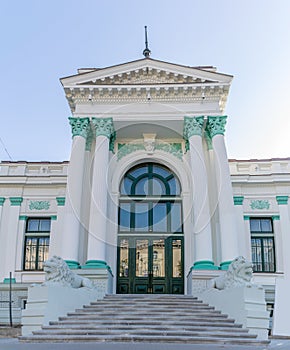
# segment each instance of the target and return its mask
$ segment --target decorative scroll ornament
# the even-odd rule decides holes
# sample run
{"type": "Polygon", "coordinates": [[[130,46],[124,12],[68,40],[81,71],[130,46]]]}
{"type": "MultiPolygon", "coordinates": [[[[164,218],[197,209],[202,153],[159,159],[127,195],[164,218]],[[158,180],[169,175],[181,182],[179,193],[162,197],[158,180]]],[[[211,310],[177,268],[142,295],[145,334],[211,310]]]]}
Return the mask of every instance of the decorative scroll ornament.
{"type": "Polygon", "coordinates": [[[89,118],[77,118],[69,117],[69,122],[71,126],[72,130],[72,135],[73,137],[77,136],[81,136],[85,138],[87,138],[88,133],[89,129],[89,118]]]}
{"type": "Polygon", "coordinates": [[[211,139],[216,135],[224,135],[225,131],[225,127],[227,118],[227,116],[209,116],[208,119],[206,128],[211,139]]]}
{"type": "Polygon", "coordinates": [[[30,201],[29,205],[29,209],[32,210],[48,210],[50,207],[50,202],[48,201],[30,201]]]}
{"type": "Polygon", "coordinates": [[[267,209],[267,211],[270,207],[270,204],[268,200],[252,200],[250,205],[251,209],[256,210],[254,209],[258,209],[260,210],[267,209]]]}

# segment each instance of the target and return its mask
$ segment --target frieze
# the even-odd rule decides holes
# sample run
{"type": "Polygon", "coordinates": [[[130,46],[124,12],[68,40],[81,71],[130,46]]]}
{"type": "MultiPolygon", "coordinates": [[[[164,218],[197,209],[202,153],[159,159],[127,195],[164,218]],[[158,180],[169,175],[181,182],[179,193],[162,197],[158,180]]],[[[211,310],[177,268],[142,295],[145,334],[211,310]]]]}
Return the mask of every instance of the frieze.
{"type": "Polygon", "coordinates": [[[50,207],[50,202],[48,201],[30,201],[29,205],[29,209],[32,210],[48,210],[50,207]]]}

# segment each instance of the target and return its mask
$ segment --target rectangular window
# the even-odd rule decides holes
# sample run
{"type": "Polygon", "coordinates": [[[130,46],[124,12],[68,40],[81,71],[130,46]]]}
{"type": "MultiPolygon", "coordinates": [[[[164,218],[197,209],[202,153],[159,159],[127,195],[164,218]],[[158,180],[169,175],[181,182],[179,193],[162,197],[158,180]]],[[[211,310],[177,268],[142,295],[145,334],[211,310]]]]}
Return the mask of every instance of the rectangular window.
{"type": "Polygon", "coordinates": [[[272,218],[250,218],[251,241],[252,259],[254,272],[275,272],[275,255],[274,236],[272,218]]]}
{"type": "Polygon", "coordinates": [[[24,270],[43,270],[43,262],[48,259],[50,233],[51,219],[45,218],[35,218],[31,219],[28,219],[26,225],[25,241],[24,254],[24,270]]]}

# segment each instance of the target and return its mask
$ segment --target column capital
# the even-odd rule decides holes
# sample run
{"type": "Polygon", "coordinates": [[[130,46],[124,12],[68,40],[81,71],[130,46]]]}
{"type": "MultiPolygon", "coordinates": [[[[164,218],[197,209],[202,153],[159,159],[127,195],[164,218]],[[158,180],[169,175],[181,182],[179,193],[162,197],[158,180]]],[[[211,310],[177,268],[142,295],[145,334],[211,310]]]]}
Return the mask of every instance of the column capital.
{"type": "Polygon", "coordinates": [[[89,124],[86,140],[86,145],[85,150],[87,151],[91,151],[92,141],[93,143],[94,134],[92,129],[90,125],[89,124]]]}
{"type": "Polygon", "coordinates": [[[65,204],[65,197],[56,197],[57,205],[58,206],[64,206],[65,204]]]}
{"type": "Polygon", "coordinates": [[[208,116],[208,118],[206,128],[209,134],[210,138],[212,138],[217,135],[224,135],[225,131],[225,127],[227,119],[227,116],[208,116]]]}
{"type": "Polygon", "coordinates": [[[194,117],[189,117],[185,116],[184,118],[183,137],[186,143],[186,150],[189,150],[189,141],[190,137],[195,135],[200,136],[202,136],[204,120],[204,116],[194,117]]]}
{"type": "Polygon", "coordinates": [[[235,196],[233,197],[234,203],[234,205],[243,205],[244,197],[245,196],[235,196]]]}
{"type": "Polygon", "coordinates": [[[72,129],[72,137],[79,136],[81,136],[85,138],[86,139],[88,134],[89,126],[89,118],[80,118],[70,117],[68,118],[72,129]]]}
{"type": "Polygon", "coordinates": [[[10,200],[11,206],[20,206],[23,200],[23,198],[21,197],[11,197],[9,198],[10,200]]]}
{"type": "Polygon", "coordinates": [[[278,195],[280,196],[276,196],[276,200],[278,205],[287,205],[288,203],[288,196],[286,196],[278,195]]]}
{"type": "Polygon", "coordinates": [[[96,138],[99,136],[104,136],[108,138],[110,143],[109,148],[110,151],[113,151],[114,147],[114,142],[116,138],[116,134],[113,123],[113,119],[111,118],[92,118],[93,127],[93,131],[94,133],[96,138]]]}
{"type": "Polygon", "coordinates": [[[3,205],[5,201],[5,197],[0,197],[0,206],[4,206],[3,205]]]}

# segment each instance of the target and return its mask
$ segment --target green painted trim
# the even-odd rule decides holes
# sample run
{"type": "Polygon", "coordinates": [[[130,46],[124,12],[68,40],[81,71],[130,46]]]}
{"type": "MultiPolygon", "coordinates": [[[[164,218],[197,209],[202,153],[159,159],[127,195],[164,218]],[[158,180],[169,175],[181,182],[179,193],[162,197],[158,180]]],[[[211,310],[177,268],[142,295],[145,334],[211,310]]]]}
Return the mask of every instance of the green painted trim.
{"type": "Polygon", "coordinates": [[[208,150],[213,150],[212,141],[212,140],[210,136],[209,131],[206,127],[205,130],[204,134],[207,145],[208,150]]]}
{"type": "MultiPolygon", "coordinates": [[[[6,284],[10,284],[10,278],[4,278],[3,283],[6,284]]],[[[16,279],[15,278],[11,278],[11,283],[14,284],[16,283],[16,279]]]]}
{"type": "Polygon", "coordinates": [[[4,197],[0,197],[0,206],[3,206],[4,203],[6,198],[4,197]]]}
{"type": "Polygon", "coordinates": [[[23,198],[21,197],[11,197],[9,198],[10,200],[11,206],[20,206],[23,201],[23,198]]]}
{"type": "Polygon", "coordinates": [[[214,136],[219,135],[224,135],[225,131],[225,127],[227,119],[227,116],[208,116],[207,125],[206,124],[206,129],[208,132],[210,138],[212,139],[214,136]]]}
{"type": "Polygon", "coordinates": [[[57,216],[56,215],[52,215],[51,218],[52,222],[53,221],[57,220],[57,216]]]}
{"type": "Polygon", "coordinates": [[[280,220],[280,216],[278,215],[274,215],[273,217],[272,215],[272,219],[273,221],[280,220]]]}
{"type": "Polygon", "coordinates": [[[215,266],[213,261],[207,260],[204,260],[200,261],[196,261],[191,268],[191,270],[217,270],[220,268],[217,266],[215,266]]]}
{"type": "Polygon", "coordinates": [[[101,260],[89,260],[87,261],[86,261],[85,265],[81,266],[82,269],[110,269],[110,268],[105,261],[101,260]]]}
{"type": "Polygon", "coordinates": [[[288,203],[288,198],[290,197],[286,196],[276,196],[276,200],[278,205],[287,205],[288,203]]]}
{"type": "Polygon", "coordinates": [[[19,218],[19,220],[26,221],[27,220],[27,216],[25,215],[20,215],[19,218]]]}
{"type": "Polygon", "coordinates": [[[229,266],[232,262],[233,261],[225,261],[221,263],[220,264],[220,270],[228,270],[229,266]]]}
{"type": "Polygon", "coordinates": [[[245,216],[243,217],[245,221],[246,221],[250,220],[250,216],[243,215],[245,216]]]}
{"type": "Polygon", "coordinates": [[[82,118],[68,117],[70,126],[71,124],[72,137],[79,136],[83,137],[86,139],[88,135],[89,125],[89,118],[82,118]]]}
{"type": "Polygon", "coordinates": [[[56,197],[57,205],[60,206],[64,206],[65,204],[65,197],[56,197]]]}
{"type": "Polygon", "coordinates": [[[94,136],[93,131],[90,125],[89,124],[86,140],[86,144],[85,151],[91,151],[91,148],[94,136]]]}
{"type": "Polygon", "coordinates": [[[65,261],[70,269],[79,269],[80,267],[80,266],[79,262],[72,260],[65,260],[65,261]]]}
{"type": "Polygon", "coordinates": [[[244,197],[245,196],[235,196],[233,197],[234,203],[234,205],[243,205],[244,197]]]}

